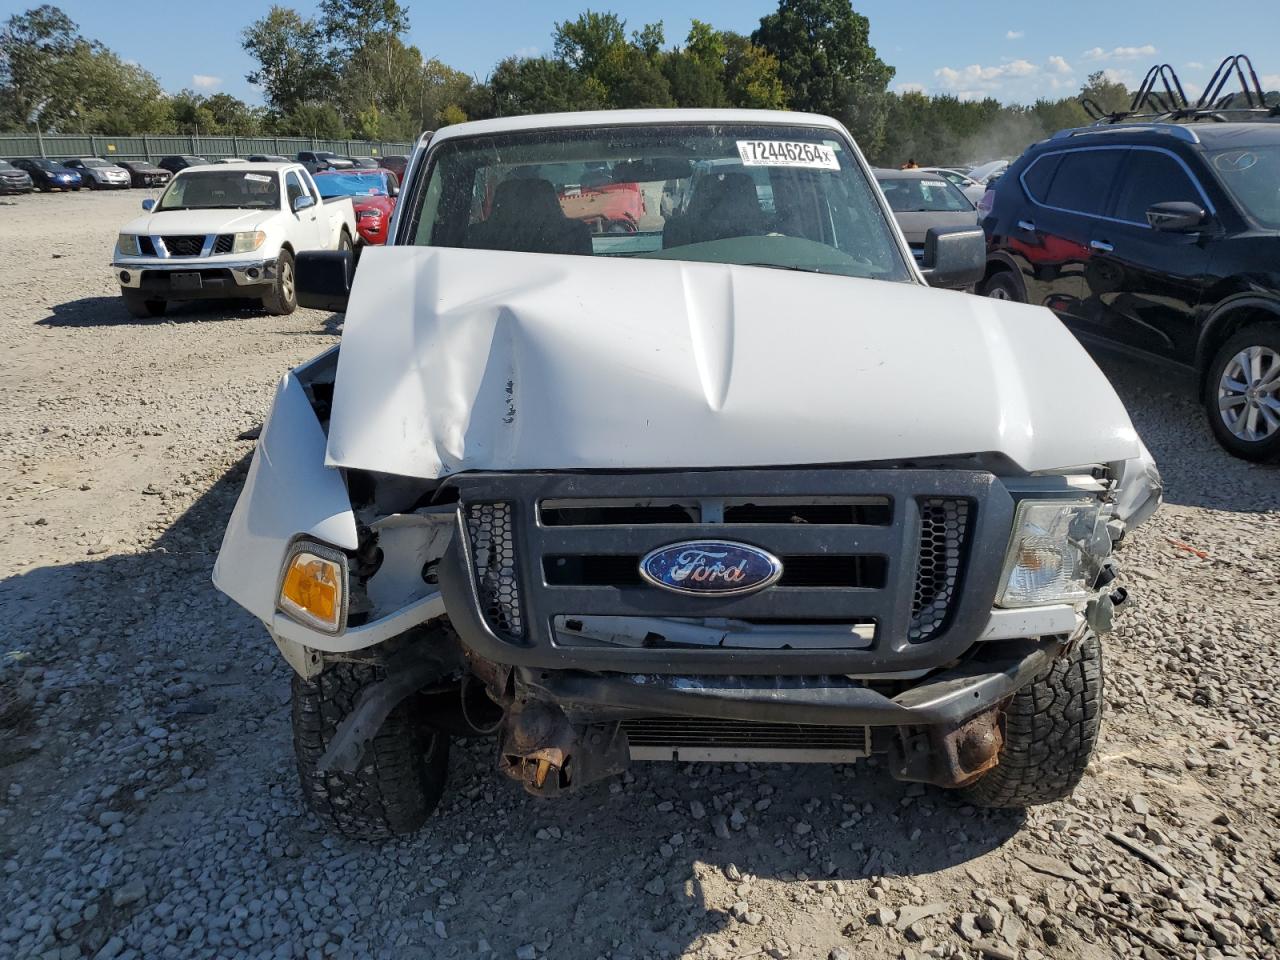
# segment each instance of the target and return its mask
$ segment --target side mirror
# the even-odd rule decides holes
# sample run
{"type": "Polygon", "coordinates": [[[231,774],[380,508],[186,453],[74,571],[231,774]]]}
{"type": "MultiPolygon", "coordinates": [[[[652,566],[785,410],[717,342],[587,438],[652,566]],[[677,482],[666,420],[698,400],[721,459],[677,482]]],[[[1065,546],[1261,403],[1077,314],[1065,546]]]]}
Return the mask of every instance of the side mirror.
{"type": "Polygon", "coordinates": [[[148,198],[141,201],[141,208],[145,211],[150,211],[154,208],[156,200],[148,198]]]}
{"type": "Polygon", "coordinates": [[[354,270],[354,259],[350,251],[303,251],[296,254],[295,269],[297,303],[303,307],[341,313],[346,311],[354,270]]]}
{"type": "Polygon", "coordinates": [[[1180,201],[1156,203],[1146,210],[1147,221],[1152,228],[1158,231],[1173,232],[1186,232],[1196,230],[1205,225],[1208,219],[1206,210],[1194,202],[1180,201]]]}
{"type": "Polygon", "coordinates": [[[926,281],[933,287],[949,289],[962,289],[980,281],[985,274],[987,248],[985,234],[981,228],[961,226],[957,227],[933,227],[926,232],[921,269],[926,281]]]}
{"type": "Polygon", "coordinates": [[[296,213],[315,205],[315,199],[307,195],[299,195],[293,199],[292,209],[296,213]]]}
{"type": "Polygon", "coordinates": [[[400,192],[399,185],[392,179],[389,184],[388,195],[392,197],[397,197],[400,192]]]}

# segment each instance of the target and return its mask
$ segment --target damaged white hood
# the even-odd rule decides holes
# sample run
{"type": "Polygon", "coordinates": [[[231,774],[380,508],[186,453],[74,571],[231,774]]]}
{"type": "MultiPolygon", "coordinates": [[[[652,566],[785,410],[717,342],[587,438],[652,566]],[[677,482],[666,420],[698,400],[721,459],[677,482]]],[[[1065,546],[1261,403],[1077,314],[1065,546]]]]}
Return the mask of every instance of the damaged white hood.
{"type": "Polygon", "coordinates": [[[614,259],[416,247],[371,247],[363,255],[345,319],[325,463],[427,479],[472,470],[640,469],[818,464],[917,459],[976,453],[1001,453],[1028,472],[1139,457],[1141,444],[1113,387],[1049,310],[905,284],[761,268],[647,259],[614,259]]]}

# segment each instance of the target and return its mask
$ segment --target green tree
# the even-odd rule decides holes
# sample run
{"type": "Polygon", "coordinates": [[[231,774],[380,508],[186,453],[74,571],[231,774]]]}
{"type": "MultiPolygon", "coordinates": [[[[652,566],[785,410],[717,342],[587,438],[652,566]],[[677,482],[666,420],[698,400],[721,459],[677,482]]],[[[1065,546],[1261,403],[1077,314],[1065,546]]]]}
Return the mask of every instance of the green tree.
{"type": "Polygon", "coordinates": [[[849,0],[779,0],[778,10],[763,17],[751,40],[777,58],[781,79],[791,108],[833,116],[845,123],[865,149],[874,149],[883,135],[885,114],[889,105],[885,93],[895,71],[879,58],[869,42],[869,20],[853,10],[849,0]]]}
{"type": "Polygon", "coordinates": [[[565,62],[542,57],[521,59],[512,57],[501,61],[490,76],[487,86],[492,101],[490,111],[495,116],[521,115],[533,113],[571,111],[602,108],[606,105],[605,92],[599,83],[581,74],[565,62]]]}
{"type": "Polygon", "coordinates": [[[642,30],[633,32],[633,43],[649,57],[654,58],[658,56],[665,41],[664,24],[660,21],[653,24],[646,24],[642,30]]]}
{"type": "Polygon", "coordinates": [[[697,58],[687,48],[682,51],[672,51],[663,58],[661,65],[662,74],[666,78],[672,99],[677,107],[717,107],[727,105],[727,97],[721,77],[722,70],[697,58]]]}
{"type": "Polygon", "coordinates": [[[575,20],[556,23],[553,33],[555,57],[585,74],[592,74],[610,51],[626,45],[625,22],[614,13],[596,13],[588,10],[575,20]]]}
{"type": "Polygon", "coordinates": [[[606,93],[607,105],[615,109],[671,107],[675,105],[668,82],[661,69],[638,48],[625,43],[615,46],[604,54],[591,76],[600,84],[606,93]]]}
{"type": "Polygon", "coordinates": [[[49,101],[67,92],[60,87],[65,78],[56,67],[68,58],[79,44],[84,43],[74,22],[58,7],[43,5],[9,17],[0,31],[0,107],[3,111],[0,121],[4,126],[21,128],[38,121],[40,112],[49,101]]]}
{"type": "Polygon", "coordinates": [[[290,115],[318,91],[328,88],[335,78],[329,66],[323,34],[316,21],[302,17],[295,9],[273,5],[266,15],[249,26],[242,32],[242,45],[246,52],[257,61],[258,66],[246,76],[247,81],[262,89],[267,102],[278,115],[290,115]]]}
{"type": "Polygon", "coordinates": [[[372,37],[399,37],[409,30],[408,10],[396,0],[320,0],[320,27],[329,42],[341,56],[369,45],[372,37]]]}
{"type": "Polygon", "coordinates": [[[723,32],[721,36],[725,44],[724,74],[723,81],[729,103],[734,107],[756,109],[783,109],[788,105],[778,59],[772,54],[743,36],[732,32],[723,32]]]}
{"type": "Polygon", "coordinates": [[[323,139],[345,139],[350,131],[343,117],[331,103],[313,102],[298,103],[291,112],[279,120],[279,132],[288,135],[312,137],[323,139]]]}
{"type": "Polygon", "coordinates": [[[1088,76],[1080,92],[1080,99],[1089,98],[1106,113],[1123,112],[1131,108],[1132,94],[1123,83],[1109,79],[1103,71],[1097,71],[1088,76]]]}

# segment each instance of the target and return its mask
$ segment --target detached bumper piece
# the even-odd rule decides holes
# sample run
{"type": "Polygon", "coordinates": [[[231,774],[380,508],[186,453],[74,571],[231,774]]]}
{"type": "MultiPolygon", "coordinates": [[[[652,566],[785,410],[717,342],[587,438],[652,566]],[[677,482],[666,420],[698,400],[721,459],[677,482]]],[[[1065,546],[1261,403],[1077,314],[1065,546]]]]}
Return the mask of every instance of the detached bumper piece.
{"type": "Polygon", "coordinates": [[[1003,741],[1001,706],[1019,689],[1048,668],[1064,648],[1065,637],[989,642],[966,662],[928,677],[895,694],[837,676],[799,677],[673,676],[518,671],[517,699],[503,732],[499,768],[537,796],[568,792],[623,769],[629,760],[712,761],[848,762],[875,752],[889,752],[891,773],[899,779],[960,787],[995,765],[1003,741]]]}

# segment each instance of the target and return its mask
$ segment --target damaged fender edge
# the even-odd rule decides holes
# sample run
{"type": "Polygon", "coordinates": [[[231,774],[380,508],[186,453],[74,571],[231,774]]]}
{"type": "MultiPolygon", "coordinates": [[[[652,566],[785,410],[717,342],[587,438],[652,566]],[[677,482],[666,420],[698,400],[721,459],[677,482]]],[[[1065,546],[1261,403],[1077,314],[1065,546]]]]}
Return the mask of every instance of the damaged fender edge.
{"type": "Polygon", "coordinates": [[[213,585],[264,623],[274,623],[280,570],[290,544],[301,535],[348,551],[358,546],[355,519],[342,473],[324,466],[326,438],[301,382],[292,372],[282,378],[253,456],[242,490],[231,515],[213,571],[213,585]]]}

